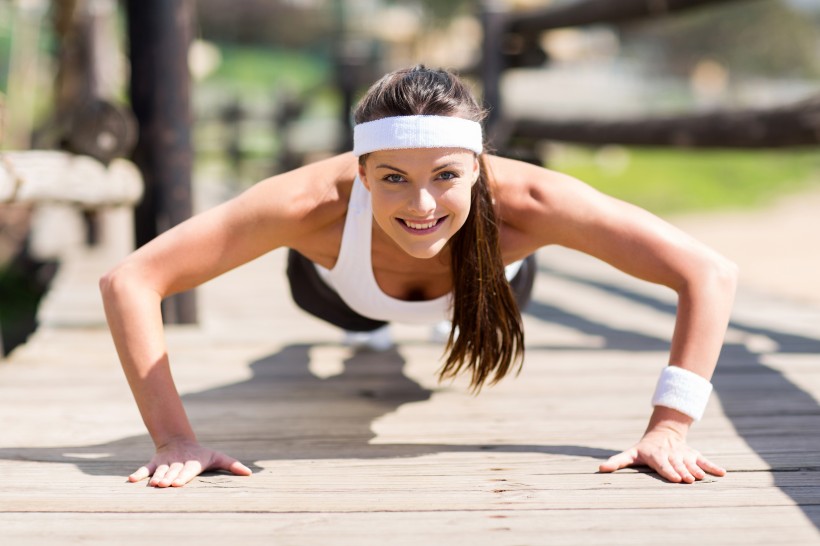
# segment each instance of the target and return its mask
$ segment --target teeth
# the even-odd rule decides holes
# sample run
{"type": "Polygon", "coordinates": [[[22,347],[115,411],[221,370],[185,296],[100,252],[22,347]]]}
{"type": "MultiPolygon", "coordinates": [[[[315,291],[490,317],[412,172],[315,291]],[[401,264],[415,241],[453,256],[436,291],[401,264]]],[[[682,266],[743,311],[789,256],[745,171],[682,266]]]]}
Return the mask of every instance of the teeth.
{"type": "Polygon", "coordinates": [[[435,220],[425,223],[416,223],[405,220],[405,224],[410,228],[419,230],[428,229],[436,225],[437,221],[435,220]]]}

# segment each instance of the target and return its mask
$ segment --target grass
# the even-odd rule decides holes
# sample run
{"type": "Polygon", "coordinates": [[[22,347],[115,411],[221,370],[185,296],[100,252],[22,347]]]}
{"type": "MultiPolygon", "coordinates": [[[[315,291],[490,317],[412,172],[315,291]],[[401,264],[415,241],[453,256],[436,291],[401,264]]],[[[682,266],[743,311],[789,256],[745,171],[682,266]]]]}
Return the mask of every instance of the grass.
{"type": "Polygon", "coordinates": [[[318,55],[299,51],[261,47],[236,46],[219,44],[221,63],[214,73],[206,79],[203,85],[216,85],[237,91],[273,91],[277,89],[287,89],[296,93],[304,92],[319,85],[326,80],[329,69],[327,62],[318,55]]]}
{"type": "Polygon", "coordinates": [[[759,150],[749,151],[727,150],[682,150],[609,146],[597,149],[562,145],[550,150],[549,167],[574,176],[604,192],[658,213],[665,213],[757,207],[766,205],[778,196],[820,186],[820,152],[809,150],[759,150]]]}

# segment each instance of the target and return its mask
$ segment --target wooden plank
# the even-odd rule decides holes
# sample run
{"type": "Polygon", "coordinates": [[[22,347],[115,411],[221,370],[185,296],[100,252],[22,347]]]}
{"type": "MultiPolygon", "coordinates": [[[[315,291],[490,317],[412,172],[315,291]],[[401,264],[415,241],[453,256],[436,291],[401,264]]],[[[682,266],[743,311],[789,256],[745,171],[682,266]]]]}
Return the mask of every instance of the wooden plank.
{"type": "Polygon", "coordinates": [[[654,1],[638,0],[621,0],[617,3],[606,0],[582,0],[571,3],[555,5],[509,15],[509,31],[524,33],[537,33],[551,29],[598,24],[617,23],[660,16],[705,5],[720,3],[730,0],[658,0],[654,1]]]}
{"type": "MultiPolygon", "coordinates": [[[[259,515],[255,514],[230,513],[216,517],[212,514],[156,513],[148,517],[144,514],[0,514],[0,525],[3,535],[11,544],[74,543],[99,543],[116,534],[118,544],[129,545],[160,541],[183,545],[222,543],[227,536],[243,544],[305,544],[308,535],[311,543],[416,546],[421,538],[425,544],[542,544],[546,542],[570,545],[604,544],[609,545],[726,545],[773,544],[816,545],[817,534],[804,526],[800,516],[783,507],[754,508],[728,508],[721,512],[703,508],[636,511],[627,509],[538,512],[496,510],[392,513],[385,512],[332,514],[319,512],[259,515]]],[[[811,511],[814,516],[819,511],[815,506],[811,511]]]]}
{"type": "Polygon", "coordinates": [[[163,492],[137,484],[126,484],[121,476],[111,475],[123,465],[98,463],[91,459],[78,464],[84,471],[64,466],[46,482],[42,477],[42,465],[30,461],[15,464],[15,474],[0,487],[0,511],[39,512],[238,512],[316,512],[430,511],[500,509],[513,510],[584,510],[592,506],[599,510],[668,508],[794,506],[796,501],[808,505],[820,504],[820,486],[817,482],[817,471],[789,472],[778,475],[776,487],[769,472],[732,473],[721,479],[710,479],[696,484],[672,486],[651,474],[628,472],[614,474],[580,473],[541,473],[536,460],[525,455],[452,453],[401,459],[340,459],[293,461],[257,461],[258,473],[251,477],[208,475],[185,488],[163,492]],[[37,487],[23,487],[24,482],[37,487]]]}
{"type": "Polygon", "coordinates": [[[72,204],[90,208],[109,206],[132,205],[139,201],[142,195],[142,178],[135,165],[125,159],[115,159],[107,167],[90,157],[49,150],[0,152],[0,202],[39,203],[43,202],[72,204]]]}
{"type": "Polygon", "coordinates": [[[752,108],[716,112],[658,116],[628,119],[600,120],[588,117],[555,120],[526,118],[509,121],[511,136],[535,140],[559,141],[588,144],[616,144],[630,146],[664,146],[684,148],[736,148],[743,149],[796,147],[816,145],[820,140],[817,133],[815,118],[820,107],[820,96],[813,96],[795,103],[769,108],[752,108]]]}
{"type": "MultiPolygon", "coordinates": [[[[620,329],[592,308],[601,289],[578,282],[578,299],[565,303],[570,320],[557,330],[548,321],[533,320],[525,371],[474,397],[463,380],[439,385],[435,379],[442,347],[425,341],[426,330],[396,329],[400,349],[381,353],[355,352],[338,344],[339,334],[302,315],[288,302],[281,281],[271,279],[271,271],[281,270],[283,254],[275,253],[202,289],[204,300],[218,316],[199,327],[168,327],[167,338],[176,377],[201,440],[252,464],[256,474],[249,478],[217,474],[203,476],[182,489],[160,491],[125,481],[125,476],[150,457],[153,447],[141,424],[105,328],[100,324],[51,323],[0,366],[0,474],[0,537],[3,543],[144,541],[153,539],[209,544],[230,535],[248,542],[355,544],[419,542],[517,544],[550,541],[571,544],[656,544],[815,543],[820,520],[820,439],[816,401],[800,388],[817,378],[807,353],[793,368],[783,359],[776,370],[749,353],[729,361],[705,420],[692,428],[691,443],[731,471],[726,477],[688,485],[672,485],[647,472],[596,473],[599,462],[638,439],[650,410],[648,400],[666,353],[644,339],[658,338],[653,326],[638,324],[620,329]],[[609,346],[587,346],[583,341],[599,335],[609,346]],[[572,346],[561,346],[563,334],[572,333],[572,346]]],[[[624,291],[605,296],[623,309],[652,308],[624,291]]],[[[86,273],[78,273],[56,289],[72,291],[86,273]]],[[[642,309],[637,322],[653,321],[660,310],[642,309]]],[[[603,273],[601,280],[622,286],[603,273]]]]}

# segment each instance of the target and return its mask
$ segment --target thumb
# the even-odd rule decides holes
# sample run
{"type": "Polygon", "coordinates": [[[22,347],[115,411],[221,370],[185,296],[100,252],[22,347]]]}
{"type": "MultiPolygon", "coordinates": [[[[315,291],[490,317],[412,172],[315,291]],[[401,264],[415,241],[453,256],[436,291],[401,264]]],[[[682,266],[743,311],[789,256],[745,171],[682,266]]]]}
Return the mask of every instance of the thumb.
{"type": "Polygon", "coordinates": [[[253,474],[252,470],[236,459],[227,469],[229,471],[236,475],[243,476],[249,476],[253,474]]]}
{"type": "Polygon", "coordinates": [[[606,462],[602,463],[599,467],[599,472],[613,472],[631,465],[637,461],[637,451],[633,448],[610,457],[606,462]]]}
{"type": "Polygon", "coordinates": [[[212,467],[214,469],[224,470],[240,476],[248,476],[252,474],[252,471],[238,460],[223,454],[222,453],[214,463],[212,467]]]}

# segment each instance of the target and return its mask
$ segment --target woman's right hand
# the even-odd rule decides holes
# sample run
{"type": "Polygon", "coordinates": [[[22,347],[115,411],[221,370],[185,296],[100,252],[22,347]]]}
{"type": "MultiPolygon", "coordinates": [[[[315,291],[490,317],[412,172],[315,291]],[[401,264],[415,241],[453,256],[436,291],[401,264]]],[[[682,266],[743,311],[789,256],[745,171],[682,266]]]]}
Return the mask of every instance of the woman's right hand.
{"type": "Polygon", "coordinates": [[[251,470],[239,461],[220,452],[204,447],[192,440],[177,440],[158,447],[154,456],[148,464],[140,468],[128,477],[128,482],[138,482],[150,476],[149,485],[153,487],[181,487],[203,472],[210,470],[224,470],[240,476],[248,476],[252,474],[251,470]]]}

